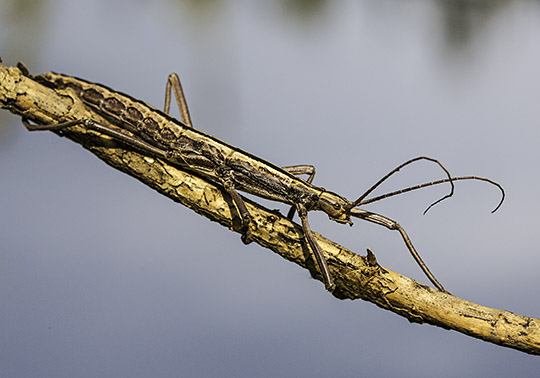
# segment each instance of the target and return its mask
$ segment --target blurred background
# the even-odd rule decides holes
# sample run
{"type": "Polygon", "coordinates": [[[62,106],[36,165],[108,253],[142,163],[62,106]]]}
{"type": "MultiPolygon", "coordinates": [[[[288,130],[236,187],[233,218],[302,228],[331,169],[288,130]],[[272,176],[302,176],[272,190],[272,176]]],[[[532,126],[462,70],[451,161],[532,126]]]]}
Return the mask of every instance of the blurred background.
{"type": "MultiPolygon", "coordinates": [[[[498,189],[481,182],[457,182],[455,196],[422,215],[424,208],[449,190],[443,186],[395,197],[366,207],[401,222],[434,274],[455,295],[480,304],[540,318],[540,241],[537,237],[540,181],[540,2],[530,0],[411,1],[383,0],[360,1],[294,0],[268,1],[131,1],[3,0],[0,4],[0,55],[7,66],[23,60],[34,74],[52,70],[102,83],[162,108],[166,76],[173,71],[181,76],[195,127],[279,165],[312,164],[318,168],[315,183],[353,200],[397,164],[421,154],[439,158],[454,175],[481,175],[500,182],[508,195],[500,211],[490,214],[500,199],[498,189]]],[[[0,377],[273,377],[426,376],[449,377],[538,377],[539,358],[479,341],[453,331],[416,324],[364,301],[338,301],[305,271],[257,245],[243,245],[239,237],[109,167],[76,144],[49,133],[28,133],[17,117],[0,110],[0,377]]],[[[312,229],[361,254],[372,247],[381,265],[428,284],[396,233],[358,220],[352,228],[333,223],[323,213],[309,213],[312,229]]],[[[444,176],[434,164],[420,162],[398,173],[377,192],[382,193],[444,176]]],[[[279,204],[264,202],[268,207],[286,209],[279,204]]]]}

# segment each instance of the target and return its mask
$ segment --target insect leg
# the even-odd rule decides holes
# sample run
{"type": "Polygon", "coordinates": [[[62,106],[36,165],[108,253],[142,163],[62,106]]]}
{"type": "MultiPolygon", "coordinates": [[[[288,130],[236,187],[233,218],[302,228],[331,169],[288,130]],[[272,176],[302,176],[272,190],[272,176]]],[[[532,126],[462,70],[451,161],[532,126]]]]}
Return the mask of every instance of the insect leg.
{"type": "Polygon", "coordinates": [[[171,97],[171,90],[174,90],[175,97],[180,113],[182,120],[186,126],[193,127],[190,117],[186,99],[183,91],[179,77],[176,73],[171,73],[168,77],[166,85],[164,112],[168,114],[170,109],[171,97]]]}
{"type": "Polygon", "coordinates": [[[307,241],[315,257],[321,273],[326,289],[331,292],[335,289],[335,285],[331,276],[329,270],[326,260],[321,249],[319,245],[315,240],[307,219],[307,210],[303,204],[297,204],[296,206],[300,217],[305,238],[307,241]]]}
{"type": "Polygon", "coordinates": [[[315,167],[312,165],[294,165],[292,166],[286,166],[281,168],[294,175],[298,175],[305,174],[309,175],[308,179],[306,181],[311,184],[313,180],[316,172],[315,171],[315,167]]]}
{"type": "Polygon", "coordinates": [[[242,223],[242,232],[243,234],[241,239],[244,244],[249,244],[252,240],[250,227],[251,219],[252,219],[243,199],[236,190],[233,183],[229,179],[223,180],[223,185],[225,189],[230,196],[239,213],[242,223]]]}
{"type": "Polygon", "coordinates": [[[167,155],[166,151],[157,148],[141,139],[122,132],[112,127],[102,125],[90,119],[84,119],[54,124],[43,125],[37,124],[32,124],[28,122],[28,119],[23,118],[23,123],[29,131],[41,131],[45,130],[54,131],[59,131],[73,126],[82,125],[88,129],[93,130],[129,145],[143,152],[145,152],[160,158],[167,159],[167,155]]]}
{"type": "Polygon", "coordinates": [[[403,228],[395,221],[384,216],[374,213],[359,209],[351,209],[351,215],[353,216],[373,223],[381,225],[391,230],[397,230],[401,235],[403,240],[411,254],[424,273],[437,289],[443,292],[447,292],[448,293],[431,272],[418,253],[412,243],[409,237],[403,228]]]}
{"type": "MultiPolygon", "coordinates": [[[[281,168],[294,175],[298,175],[305,174],[310,175],[306,181],[311,184],[314,178],[315,174],[315,167],[312,165],[296,165],[292,166],[286,166],[281,168]]],[[[292,206],[287,215],[287,219],[292,219],[294,216],[296,208],[295,206],[292,206]]]]}

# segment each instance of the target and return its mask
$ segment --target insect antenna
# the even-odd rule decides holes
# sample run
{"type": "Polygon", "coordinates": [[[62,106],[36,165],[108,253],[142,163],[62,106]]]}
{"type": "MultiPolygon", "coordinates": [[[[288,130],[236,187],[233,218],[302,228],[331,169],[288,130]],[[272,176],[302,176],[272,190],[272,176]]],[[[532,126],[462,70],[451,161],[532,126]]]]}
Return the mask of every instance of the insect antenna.
{"type": "MultiPolygon", "coordinates": [[[[388,193],[375,197],[369,199],[363,200],[356,205],[359,206],[367,204],[398,195],[404,193],[423,188],[451,181],[475,180],[487,182],[499,188],[501,192],[501,199],[497,206],[490,212],[495,213],[500,207],[504,201],[505,197],[505,192],[501,185],[494,181],[487,178],[475,176],[461,176],[459,177],[452,177],[449,179],[442,179],[413,186],[388,193]]],[[[446,196],[428,206],[424,212],[424,215],[432,207],[439,202],[448,197],[446,196]]]]}
{"type": "MultiPolygon", "coordinates": [[[[430,161],[436,163],[446,174],[448,178],[439,183],[446,182],[450,183],[451,187],[450,192],[433,203],[428,207],[424,213],[428,211],[431,207],[440,202],[452,196],[454,192],[454,180],[451,176],[448,170],[436,159],[430,157],[424,156],[420,156],[409,160],[401,164],[389,172],[373,185],[363,194],[355,201],[351,203],[349,207],[349,211],[353,208],[365,203],[364,199],[379,186],[391,176],[396,173],[401,169],[406,166],[420,160],[425,160],[430,161]]],[[[374,202],[372,199],[370,202],[374,202]]]]}

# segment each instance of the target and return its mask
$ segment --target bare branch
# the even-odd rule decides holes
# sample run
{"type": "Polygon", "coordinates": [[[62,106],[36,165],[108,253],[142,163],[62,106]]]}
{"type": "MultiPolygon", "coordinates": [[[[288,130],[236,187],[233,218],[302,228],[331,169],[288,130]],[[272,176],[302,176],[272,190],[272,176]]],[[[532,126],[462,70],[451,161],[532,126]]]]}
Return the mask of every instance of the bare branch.
{"type": "MultiPolygon", "coordinates": [[[[476,338],[532,354],[540,355],[540,320],[482,306],[436,290],[378,265],[375,257],[370,251],[367,257],[358,255],[319,235],[313,234],[323,250],[336,285],[333,295],[341,299],[363,299],[405,317],[411,322],[426,323],[461,332],[476,338]]],[[[65,136],[82,145],[108,164],[132,176],[171,199],[232,230],[239,230],[239,219],[231,200],[221,186],[159,160],[141,154],[108,138],[78,126],[62,132],[65,136]]],[[[35,122],[46,124],[71,121],[90,117],[103,124],[108,123],[86,108],[76,96],[69,92],[50,89],[23,75],[19,68],[7,67],[0,64],[0,106],[35,122]]],[[[309,270],[316,279],[321,279],[312,256],[303,240],[301,227],[280,214],[245,199],[248,209],[253,218],[252,239],[262,246],[270,249],[284,258],[309,270]]]]}

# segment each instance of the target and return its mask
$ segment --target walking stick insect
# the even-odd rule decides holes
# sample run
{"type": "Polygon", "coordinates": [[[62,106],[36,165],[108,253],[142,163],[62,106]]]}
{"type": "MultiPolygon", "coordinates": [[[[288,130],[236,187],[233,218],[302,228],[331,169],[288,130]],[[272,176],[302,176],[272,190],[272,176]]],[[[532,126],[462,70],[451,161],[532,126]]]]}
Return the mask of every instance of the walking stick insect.
{"type": "MultiPolygon", "coordinates": [[[[78,125],[110,137],[145,153],[194,172],[221,184],[230,197],[240,216],[244,243],[249,243],[251,238],[250,232],[251,216],[237,189],[260,197],[293,205],[287,216],[292,219],[296,210],[300,218],[305,240],[313,253],[327,291],[332,291],[335,286],[322,250],[312,234],[307,215],[309,211],[318,210],[325,212],[331,220],[352,225],[351,217],[362,219],[399,232],[410,253],[428,278],[439,291],[446,291],[424,263],[404,229],[395,221],[382,215],[357,208],[358,206],[410,191],[442,183],[450,183],[451,192],[430,205],[425,212],[435,204],[453,195],[455,180],[477,180],[487,182],[498,187],[502,193],[501,201],[493,212],[499,208],[504,199],[504,190],[498,183],[486,178],[474,176],[452,177],[448,171],[438,160],[425,156],[420,156],[403,163],[388,173],[356,200],[352,202],[337,194],[312,185],[316,169],[310,165],[299,165],[280,168],[266,161],[194,128],[191,121],[186,101],[178,75],[170,74],[167,80],[164,111],[160,111],[141,101],[102,85],[66,75],[49,72],[32,78],[54,89],[69,90],[94,112],[116,126],[102,125],[90,118],[48,125],[32,124],[24,117],[23,122],[29,131],[44,130],[59,131],[78,125]],[[369,199],[365,198],[383,182],[402,168],[421,159],[436,163],[446,174],[446,178],[410,187],[369,199]],[[173,91],[179,109],[182,122],[168,115],[173,91]],[[297,178],[302,174],[308,174],[308,180],[297,178]]],[[[23,65],[19,63],[19,67],[27,76],[32,77],[23,65]]]]}

